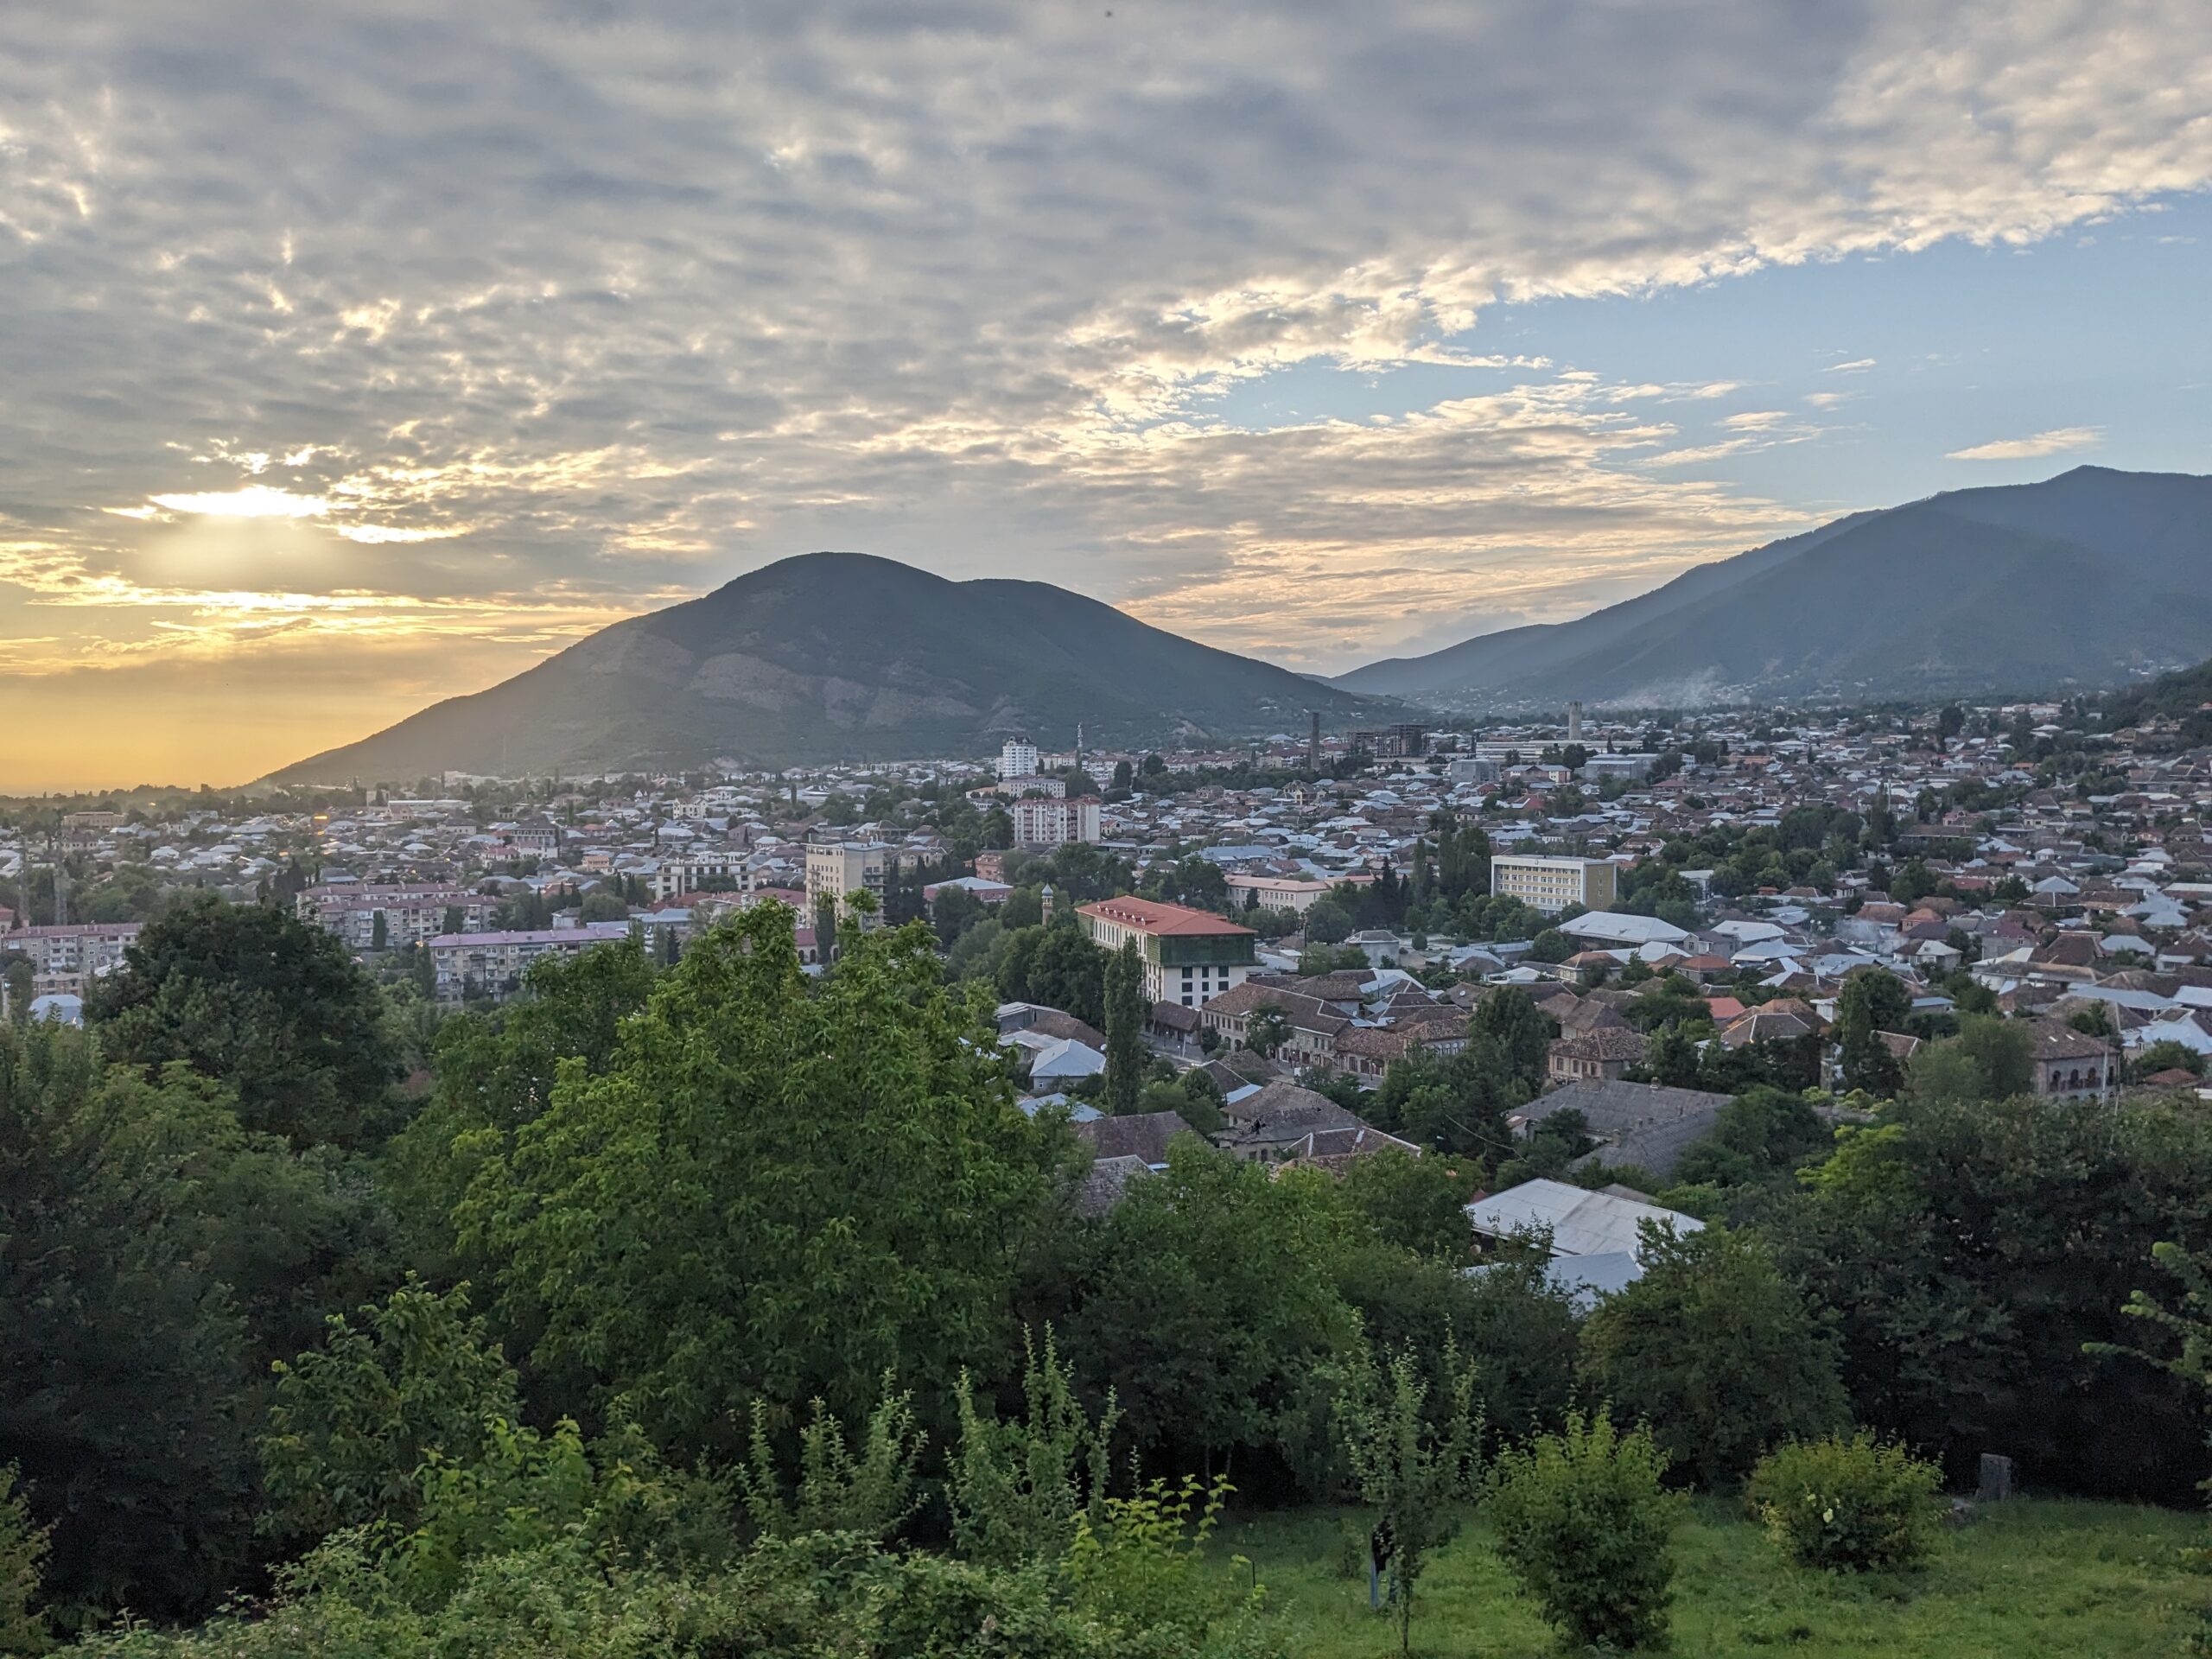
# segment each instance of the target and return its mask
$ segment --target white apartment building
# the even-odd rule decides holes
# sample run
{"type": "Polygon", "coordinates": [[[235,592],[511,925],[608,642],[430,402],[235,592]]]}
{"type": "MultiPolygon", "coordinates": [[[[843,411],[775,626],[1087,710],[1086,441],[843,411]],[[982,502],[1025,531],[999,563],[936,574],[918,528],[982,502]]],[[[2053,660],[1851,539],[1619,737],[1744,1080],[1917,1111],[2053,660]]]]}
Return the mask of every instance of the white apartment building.
{"type": "Polygon", "coordinates": [[[1573,904],[1592,910],[1605,909],[1615,901],[1617,868],[1608,861],[1529,855],[1498,855],[1492,859],[1492,893],[1510,895],[1538,910],[1553,914],[1573,904]]]}
{"type": "Polygon", "coordinates": [[[1026,798],[1014,800],[1010,808],[1015,845],[1024,848],[1052,848],[1071,842],[1096,843],[1102,837],[1101,798],[1091,796],[1064,798],[1026,798]]]}
{"type": "Polygon", "coordinates": [[[0,935],[0,951],[18,952],[29,957],[35,972],[97,974],[121,965],[124,952],[141,933],[143,924],[130,923],[83,924],[26,927],[0,935]]]}
{"type": "Polygon", "coordinates": [[[1003,745],[997,769],[1000,779],[1034,778],[1039,771],[1039,756],[1038,747],[1025,737],[1008,739],[1003,745]]]}
{"type": "Polygon", "coordinates": [[[52,995],[83,995],[92,979],[122,968],[125,952],[140,934],[143,924],[134,922],[35,926],[0,933],[0,954],[20,953],[30,961],[34,976],[34,997],[52,995]]]}
{"type": "Polygon", "coordinates": [[[323,884],[303,889],[295,904],[299,918],[334,934],[351,949],[367,950],[374,947],[377,917],[384,918],[386,945],[392,948],[408,946],[448,932],[474,932],[487,928],[498,900],[469,889],[391,885],[323,884]]]}
{"type": "Polygon", "coordinates": [[[858,890],[871,893],[879,902],[875,913],[861,921],[863,928],[881,925],[881,906],[892,863],[893,848],[883,842],[833,842],[809,843],[806,849],[805,881],[810,911],[829,903],[842,912],[845,896],[858,890]]]}
{"type": "Polygon", "coordinates": [[[441,935],[426,941],[435,969],[437,999],[458,1004],[470,990],[498,1001],[513,995],[531,963],[545,955],[579,951],[594,945],[629,938],[632,929],[628,922],[604,922],[555,929],[487,931],[441,935]]]}

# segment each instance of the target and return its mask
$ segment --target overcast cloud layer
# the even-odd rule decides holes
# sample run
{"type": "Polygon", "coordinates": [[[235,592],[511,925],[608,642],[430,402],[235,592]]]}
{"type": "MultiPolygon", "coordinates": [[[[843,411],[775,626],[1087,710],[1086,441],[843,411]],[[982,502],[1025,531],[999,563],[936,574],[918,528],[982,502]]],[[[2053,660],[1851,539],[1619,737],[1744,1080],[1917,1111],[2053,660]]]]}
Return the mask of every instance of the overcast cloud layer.
{"type": "MultiPolygon", "coordinates": [[[[1806,512],[1728,482],[1728,457],[1821,437],[1851,412],[1840,390],[1689,427],[1686,415],[1736,387],[1642,382],[1485,344],[1485,319],[1538,296],[1626,296],[1858,252],[2046,239],[2212,181],[2212,7],[2195,0],[1519,5],[817,4],[224,3],[176,10],[17,3],[0,9],[0,785],[243,777],[501,677],[585,630],[817,546],[874,550],[957,575],[1020,574],[1083,589],[1215,644],[1331,670],[1516,620],[1568,615],[1796,527],[1806,512]],[[1460,365],[1483,389],[1397,417],[1241,423],[1217,409],[1238,383],[1313,365],[1460,365]]],[[[2095,427],[1991,431],[1959,454],[2000,461],[2094,447],[2095,427]]]]}

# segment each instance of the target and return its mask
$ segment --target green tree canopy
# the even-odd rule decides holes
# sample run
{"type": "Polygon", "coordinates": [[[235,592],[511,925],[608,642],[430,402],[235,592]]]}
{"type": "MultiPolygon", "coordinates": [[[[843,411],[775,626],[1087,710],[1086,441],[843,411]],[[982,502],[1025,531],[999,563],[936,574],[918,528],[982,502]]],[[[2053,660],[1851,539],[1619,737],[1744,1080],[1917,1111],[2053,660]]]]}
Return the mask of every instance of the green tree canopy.
{"type": "Polygon", "coordinates": [[[105,1052],[113,1059],[150,1069],[176,1059],[235,1090],[240,1121],[248,1128],[282,1135],[297,1145],[366,1146],[390,1127],[389,1090],[397,1068],[376,988],[333,936],[267,906],[231,906],[211,895],[194,898],[148,925],[128,952],[124,969],[97,982],[87,1001],[87,1019],[100,1028],[105,1052]]]}
{"type": "Polygon", "coordinates": [[[632,1400],[646,1430],[686,1454],[728,1443],[751,1399],[793,1407],[818,1395],[840,1416],[856,1417],[893,1370],[924,1400],[949,1400],[963,1365],[988,1365],[1008,1349],[1011,1280],[1025,1236],[1047,1199],[1054,1143],[1018,1111],[983,1009],[942,985],[932,939],[920,925],[860,936],[817,993],[800,973],[786,911],[762,905],[706,934],[658,982],[601,1076],[563,1070],[548,1109],[480,1171],[463,1206],[464,1236],[494,1262],[506,1317],[530,1320],[535,1367],[574,1379],[592,1402],[632,1400]]]}
{"type": "Polygon", "coordinates": [[[1664,1230],[1648,1236],[1643,1247],[1643,1276],[1602,1301],[1585,1326],[1583,1364],[1592,1389],[1625,1418],[1649,1420],[1656,1440],[1675,1464],[1710,1484],[1746,1476],[1763,1452],[1785,1440],[1830,1433],[1848,1421],[1848,1401],[1838,1376],[1835,1344],[1812,1319],[1796,1287],[1783,1276],[1768,1249],[1745,1234],[1710,1227],[1679,1238],[1664,1230]]]}

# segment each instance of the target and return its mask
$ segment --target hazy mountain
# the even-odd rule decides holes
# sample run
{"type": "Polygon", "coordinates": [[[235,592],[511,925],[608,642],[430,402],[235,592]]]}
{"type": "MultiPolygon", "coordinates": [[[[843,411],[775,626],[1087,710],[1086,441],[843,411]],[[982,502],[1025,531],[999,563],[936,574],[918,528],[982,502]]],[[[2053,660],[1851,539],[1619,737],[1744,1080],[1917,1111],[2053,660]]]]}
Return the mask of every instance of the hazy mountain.
{"type": "Polygon", "coordinates": [[[1645,706],[1820,695],[1910,696],[2104,685],[2212,655],[2212,477],[2124,473],[2086,466],[2041,483],[1951,492],[1891,510],[1852,515],[1815,531],[1689,571],[1655,591],[1566,624],[1529,626],[1479,637],[1427,656],[1370,664],[1333,682],[1344,689],[1458,706],[1555,705],[1567,698],[1645,706]]]}
{"type": "Polygon", "coordinates": [[[440,702],[375,735],[283,769],[281,780],[410,780],[449,770],[497,773],[693,768],[722,757],[766,766],[980,752],[1017,733],[1056,747],[1071,744],[1079,721],[1091,745],[1303,732],[1308,708],[1332,724],[1389,709],[1339,689],[1146,626],[1112,607],[1041,582],[995,580],[954,582],[886,559],[826,551],[779,562],[696,600],[613,625],[499,685],[440,702]]]}

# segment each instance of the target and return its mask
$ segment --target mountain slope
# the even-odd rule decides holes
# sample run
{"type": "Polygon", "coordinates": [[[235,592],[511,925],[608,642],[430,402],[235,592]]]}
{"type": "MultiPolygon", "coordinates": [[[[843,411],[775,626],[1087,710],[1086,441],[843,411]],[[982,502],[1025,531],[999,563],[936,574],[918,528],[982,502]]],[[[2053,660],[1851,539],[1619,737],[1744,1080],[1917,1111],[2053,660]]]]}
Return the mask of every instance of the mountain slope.
{"type": "Polygon", "coordinates": [[[1618,703],[1678,703],[1810,695],[1887,696],[2101,685],[2212,653],[2212,479],[2082,467],[2038,484],[1953,492],[1884,512],[1856,514],[1808,533],[1688,572],[1662,588],[1571,623],[1478,638],[1427,657],[1370,664],[1334,682],[1356,690],[1468,707],[1556,702],[1568,697],[1618,703]]]}
{"type": "Polygon", "coordinates": [[[856,554],[820,553],[781,561],[696,600],[613,625],[497,687],[438,703],[373,736],[283,769],[280,781],[409,780],[445,771],[531,774],[697,767],[723,756],[762,766],[979,752],[1018,732],[1054,747],[1072,743],[1077,721],[1092,744],[1157,741],[1179,735],[1223,738],[1303,729],[1308,708],[1335,721],[1384,710],[1343,690],[1149,627],[1111,607],[1044,583],[1013,581],[951,582],[894,562],[856,554]]]}

